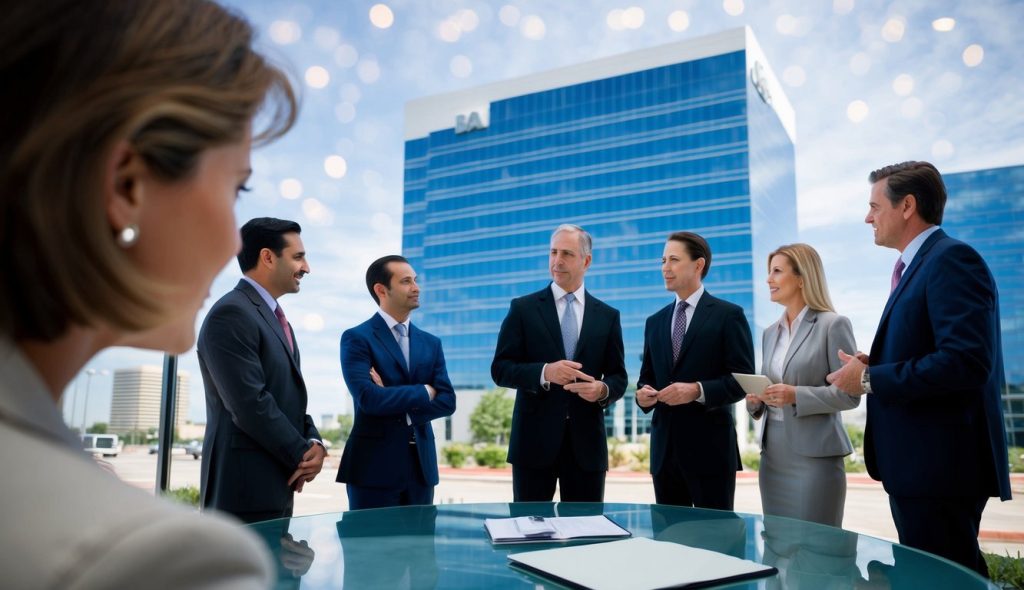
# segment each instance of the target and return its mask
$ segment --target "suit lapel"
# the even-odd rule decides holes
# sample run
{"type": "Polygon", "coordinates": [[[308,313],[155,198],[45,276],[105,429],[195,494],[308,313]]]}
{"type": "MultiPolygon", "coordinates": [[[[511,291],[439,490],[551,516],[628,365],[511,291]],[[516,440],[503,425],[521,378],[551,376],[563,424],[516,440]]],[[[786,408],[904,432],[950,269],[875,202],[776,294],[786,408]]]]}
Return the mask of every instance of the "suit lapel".
{"type": "Polygon", "coordinates": [[[765,331],[763,341],[763,352],[762,365],[765,375],[773,357],[778,341],[778,331],[780,328],[781,319],[772,324],[765,331]]]}
{"type": "Polygon", "coordinates": [[[410,355],[409,370],[410,378],[414,372],[414,368],[423,362],[425,353],[424,347],[421,344],[420,340],[422,337],[421,331],[414,325],[410,321],[409,340],[410,355]]]}
{"type": "MultiPolygon", "coordinates": [[[[697,333],[699,332],[709,316],[714,313],[715,300],[706,290],[696,305],[692,322],[688,326],[683,340],[679,358],[674,365],[678,366],[681,363],[690,348],[697,337],[697,333]]],[[[670,331],[669,341],[671,351],[671,328],[670,331]]],[[[671,312],[669,315],[669,321],[671,324],[671,312]]]]}
{"type": "Polygon", "coordinates": [[[796,333],[791,336],[792,339],[785,358],[783,366],[782,376],[785,375],[789,364],[797,351],[808,337],[816,324],[817,318],[817,312],[809,309],[798,327],[796,333]]]}
{"type": "Polygon", "coordinates": [[[554,298],[549,285],[547,288],[538,293],[537,301],[538,311],[541,318],[542,322],[548,330],[553,341],[557,343],[557,348],[560,353],[560,358],[565,359],[566,355],[564,345],[561,334],[561,330],[554,298]]]}
{"type": "MultiPolygon", "coordinates": [[[[394,358],[398,365],[404,373],[405,377],[408,378],[410,373],[409,367],[407,366],[403,355],[397,341],[388,327],[387,323],[379,314],[375,314],[373,324],[373,328],[374,336],[382,347],[394,358]]],[[[411,336],[410,337],[410,361],[412,353],[411,336]]]]}
{"type": "MultiPolygon", "coordinates": [[[[271,311],[262,297],[248,282],[242,279],[236,287],[252,302],[257,309],[258,315],[267,323],[270,328],[276,335],[286,355],[297,372],[301,373],[296,355],[289,346],[282,328],[275,314],[271,311]]],[[[295,340],[293,330],[293,343],[296,353],[298,348],[295,340]]]]}
{"type": "Polygon", "coordinates": [[[896,299],[900,296],[916,272],[927,260],[929,251],[939,240],[945,238],[946,234],[943,230],[939,229],[926,239],[924,243],[915,256],[911,263],[905,270],[896,288],[888,298],[879,323],[880,330],[882,326],[886,325],[888,316],[896,299]]]}

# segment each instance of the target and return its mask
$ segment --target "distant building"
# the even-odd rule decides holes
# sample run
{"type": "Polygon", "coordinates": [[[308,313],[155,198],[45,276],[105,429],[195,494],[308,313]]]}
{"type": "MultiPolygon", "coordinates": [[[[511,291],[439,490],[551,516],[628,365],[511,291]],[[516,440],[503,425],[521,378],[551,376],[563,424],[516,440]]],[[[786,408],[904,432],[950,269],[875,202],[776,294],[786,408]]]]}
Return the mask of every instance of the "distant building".
{"type": "MultiPolygon", "coordinates": [[[[109,429],[111,433],[122,434],[137,430],[146,430],[159,427],[163,371],[161,367],[145,365],[131,368],[115,370],[113,379],[111,409],[109,429]]],[[[177,382],[177,397],[175,427],[180,428],[187,423],[189,408],[189,372],[179,371],[177,382]]]]}
{"type": "MultiPolygon", "coordinates": [[[[450,377],[458,391],[493,389],[489,370],[500,325],[512,298],[536,291],[549,283],[547,250],[551,231],[562,222],[581,225],[594,235],[593,264],[585,279],[586,288],[621,312],[628,378],[635,385],[640,367],[645,319],[673,300],[663,288],[660,260],[667,235],[680,229],[698,232],[709,240],[713,253],[707,291],[744,307],[754,335],[778,318],[778,309],[763,292],[767,254],[780,244],[797,241],[794,149],[796,116],[750,30],[741,28],[460,91],[411,101],[406,108],[403,252],[419,273],[425,291],[415,322],[442,338],[450,377]]],[[[649,430],[649,416],[635,412],[632,391],[605,417],[609,435],[631,435],[649,430]]],[[[466,420],[456,420],[456,434],[466,420]]]]}
{"type": "Polygon", "coordinates": [[[1024,446],[1024,270],[1024,165],[945,174],[944,178],[949,196],[942,226],[950,235],[968,242],[984,257],[996,280],[1000,302],[1001,334],[1007,386],[1004,396],[1004,406],[1009,442],[1012,446],[1024,446]]]}
{"type": "Polygon", "coordinates": [[[321,415],[321,423],[320,430],[330,430],[339,428],[340,425],[338,420],[336,414],[330,413],[326,413],[321,415]]]}

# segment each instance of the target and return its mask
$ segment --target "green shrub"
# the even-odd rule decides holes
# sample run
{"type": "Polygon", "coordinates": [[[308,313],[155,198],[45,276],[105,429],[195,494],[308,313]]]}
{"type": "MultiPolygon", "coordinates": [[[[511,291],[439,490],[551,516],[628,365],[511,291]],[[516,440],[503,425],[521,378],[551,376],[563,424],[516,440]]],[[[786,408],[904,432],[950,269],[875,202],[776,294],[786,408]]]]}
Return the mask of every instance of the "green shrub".
{"type": "Polygon", "coordinates": [[[506,447],[493,444],[486,444],[475,449],[473,454],[475,462],[480,466],[484,466],[492,468],[501,468],[506,464],[507,452],[506,447]]]}
{"type": "Polygon", "coordinates": [[[867,471],[866,465],[861,457],[853,455],[849,455],[844,458],[844,467],[846,473],[863,473],[867,471]],[[856,459],[853,458],[856,456],[856,459]]]}
{"type": "Polygon", "coordinates": [[[1020,473],[1024,472],[1024,448],[1020,447],[1009,447],[1008,452],[1008,456],[1010,471],[1014,473],[1020,473]]]}
{"type": "Polygon", "coordinates": [[[450,466],[454,468],[459,468],[463,467],[467,459],[473,450],[471,446],[461,443],[451,443],[442,448],[442,453],[446,462],[450,466]]]}
{"type": "Polygon", "coordinates": [[[760,464],[760,451],[747,451],[741,454],[741,462],[745,468],[751,471],[758,471],[760,464]]]}
{"type": "Polygon", "coordinates": [[[853,447],[857,453],[862,453],[864,442],[864,429],[857,425],[846,423],[844,425],[853,447]]]}
{"type": "Polygon", "coordinates": [[[629,456],[626,450],[622,449],[622,442],[615,438],[610,438],[608,449],[609,456],[608,458],[610,467],[614,468],[626,465],[629,461],[629,456]]]}
{"type": "Polygon", "coordinates": [[[199,488],[193,485],[170,489],[165,496],[178,502],[198,508],[200,492],[199,488]]]}
{"type": "Polygon", "coordinates": [[[1005,556],[1002,556],[985,552],[984,557],[988,567],[990,576],[992,582],[1003,588],[1009,589],[1024,590],[1024,562],[1019,551],[1016,557],[1010,557],[1008,551],[1005,556]]]}
{"type": "Polygon", "coordinates": [[[632,455],[636,463],[632,466],[632,470],[642,472],[650,470],[649,462],[650,456],[650,448],[649,442],[638,449],[632,451],[632,455]]]}

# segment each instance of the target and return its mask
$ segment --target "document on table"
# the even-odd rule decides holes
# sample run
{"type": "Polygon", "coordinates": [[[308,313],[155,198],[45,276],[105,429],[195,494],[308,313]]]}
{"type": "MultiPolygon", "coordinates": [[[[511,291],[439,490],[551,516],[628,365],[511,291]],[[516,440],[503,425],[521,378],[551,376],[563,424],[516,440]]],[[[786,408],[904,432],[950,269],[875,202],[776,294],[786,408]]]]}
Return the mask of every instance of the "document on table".
{"type": "Polygon", "coordinates": [[[675,543],[642,538],[634,538],[612,542],[550,549],[512,554],[508,556],[512,566],[575,588],[598,590],[646,590],[650,589],[700,587],[771,576],[777,573],[776,568],[716,552],[675,543]]]}
{"type": "Polygon", "coordinates": [[[628,537],[632,534],[604,515],[561,517],[542,517],[532,516],[497,519],[485,519],[484,526],[493,544],[563,541],[577,539],[617,539],[628,537]]]}
{"type": "Polygon", "coordinates": [[[737,381],[746,394],[755,395],[761,395],[768,386],[772,385],[771,379],[763,375],[759,375],[732,373],[732,375],[737,381]]]}

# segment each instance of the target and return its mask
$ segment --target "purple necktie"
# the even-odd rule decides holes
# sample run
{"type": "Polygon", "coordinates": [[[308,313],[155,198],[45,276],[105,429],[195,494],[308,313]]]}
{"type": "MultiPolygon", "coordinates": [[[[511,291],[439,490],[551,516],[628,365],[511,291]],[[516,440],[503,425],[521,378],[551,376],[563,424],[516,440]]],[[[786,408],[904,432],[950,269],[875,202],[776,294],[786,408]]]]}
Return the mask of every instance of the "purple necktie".
{"type": "Polygon", "coordinates": [[[890,294],[895,290],[901,279],[902,274],[905,266],[901,256],[897,262],[893,270],[891,281],[891,285],[890,294]]]}
{"type": "Polygon", "coordinates": [[[688,302],[684,301],[680,301],[677,305],[677,309],[673,323],[672,337],[673,357],[673,363],[677,362],[679,358],[683,341],[687,327],[686,310],[688,306],[688,302]]]}
{"type": "Polygon", "coordinates": [[[294,344],[291,330],[282,308],[279,304],[275,310],[275,314],[280,324],[290,351],[294,354],[294,344]]]}

